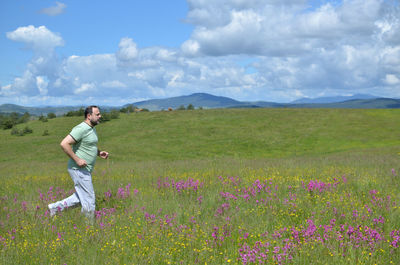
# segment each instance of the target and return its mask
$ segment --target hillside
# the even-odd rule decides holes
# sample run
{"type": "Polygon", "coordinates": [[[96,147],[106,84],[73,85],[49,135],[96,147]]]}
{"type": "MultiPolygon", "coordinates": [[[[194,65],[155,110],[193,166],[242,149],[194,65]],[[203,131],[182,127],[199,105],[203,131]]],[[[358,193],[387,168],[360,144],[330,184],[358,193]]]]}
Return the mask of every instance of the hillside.
{"type": "MultiPolygon", "coordinates": [[[[130,163],[160,161],[173,161],[234,158],[249,159],[282,158],[316,156],[320,157],[329,154],[367,150],[375,148],[400,148],[400,140],[397,133],[400,129],[400,110],[318,109],[259,108],[257,109],[221,109],[121,114],[120,118],[101,124],[96,128],[100,138],[99,147],[110,152],[112,163],[130,163]]],[[[8,150],[0,154],[0,166],[10,174],[36,168],[40,170],[52,170],[61,171],[65,168],[65,154],[60,150],[59,143],[64,136],[68,134],[72,127],[83,119],[80,117],[59,117],[44,123],[39,121],[31,121],[27,124],[19,124],[18,129],[27,126],[33,129],[33,134],[22,136],[12,136],[9,130],[0,130],[0,150],[8,150]],[[49,136],[42,136],[45,129],[49,131],[49,136]]]]}
{"type": "Polygon", "coordinates": [[[379,97],[371,95],[365,94],[354,94],[356,95],[348,96],[344,96],[328,97],[308,98],[302,98],[291,102],[291,104],[296,104],[315,103],[319,104],[328,103],[335,103],[347,101],[352,100],[359,100],[372,99],[379,98],[379,97]]]}
{"type": "Polygon", "coordinates": [[[196,107],[215,108],[227,108],[244,104],[244,103],[235,100],[227,97],[216,96],[204,93],[197,93],[185,96],[173,97],[165,99],[155,99],[138,102],[132,103],[136,106],[142,108],[146,108],[150,110],[158,110],[171,108],[175,109],[180,107],[182,105],[186,107],[187,105],[192,104],[196,107]]]}
{"type": "Polygon", "coordinates": [[[328,103],[324,104],[320,103],[308,104],[293,104],[287,105],[287,107],[304,108],[337,108],[360,109],[393,109],[400,108],[400,99],[384,98],[376,98],[372,99],[357,99],[345,101],[344,102],[328,103]]]}

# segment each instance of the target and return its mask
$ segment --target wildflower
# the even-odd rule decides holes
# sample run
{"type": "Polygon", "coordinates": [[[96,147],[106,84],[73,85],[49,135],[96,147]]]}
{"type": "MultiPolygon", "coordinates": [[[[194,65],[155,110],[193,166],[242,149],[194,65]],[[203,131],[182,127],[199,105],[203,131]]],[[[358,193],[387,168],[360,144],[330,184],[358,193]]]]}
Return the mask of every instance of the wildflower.
{"type": "Polygon", "coordinates": [[[197,199],[197,200],[199,203],[200,205],[202,203],[203,197],[204,196],[199,196],[197,199]]]}

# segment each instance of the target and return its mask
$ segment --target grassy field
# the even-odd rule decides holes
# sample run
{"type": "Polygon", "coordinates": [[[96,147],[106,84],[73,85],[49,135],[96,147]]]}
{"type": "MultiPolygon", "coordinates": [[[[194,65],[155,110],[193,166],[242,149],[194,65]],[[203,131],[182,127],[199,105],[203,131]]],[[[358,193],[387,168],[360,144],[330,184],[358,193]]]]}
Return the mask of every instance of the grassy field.
{"type": "Polygon", "coordinates": [[[0,130],[0,173],[2,184],[0,188],[0,264],[259,264],[400,264],[400,223],[399,194],[400,110],[298,109],[217,109],[205,110],[121,114],[120,118],[98,125],[99,147],[110,152],[110,160],[98,160],[93,179],[96,192],[96,222],[89,226],[80,215],[80,209],[72,209],[50,218],[46,210],[47,203],[66,197],[73,192],[72,182],[66,172],[67,159],[58,144],[82,118],[78,117],[61,117],[44,122],[32,121],[19,127],[29,126],[34,133],[23,136],[12,136],[9,130],[0,130]],[[50,135],[43,136],[45,129],[50,135]]]}

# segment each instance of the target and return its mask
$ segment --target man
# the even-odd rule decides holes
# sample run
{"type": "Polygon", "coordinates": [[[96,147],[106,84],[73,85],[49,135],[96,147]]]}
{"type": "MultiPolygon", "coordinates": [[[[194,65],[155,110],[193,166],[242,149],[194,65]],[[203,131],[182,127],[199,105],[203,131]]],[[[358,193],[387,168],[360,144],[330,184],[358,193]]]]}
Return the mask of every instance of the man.
{"type": "Polygon", "coordinates": [[[91,173],[95,164],[97,155],[104,159],[107,159],[109,154],[105,151],[100,151],[97,147],[98,139],[95,127],[99,122],[101,116],[99,108],[96,106],[90,106],[85,109],[85,120],[81,123],[73,128],[71,132],[60,143],[62,149],[70,158],[68,164],[68,171],[74,183],[75,189],[75,193],[69,197],[60,201],[48,205],[50,216],[54,216],[58,211],[62,211],[67,208],[81,204],[81,212],[87,217],[92,220],[94,216],[95,206],[95,195],[93,187],[91,173]]]}

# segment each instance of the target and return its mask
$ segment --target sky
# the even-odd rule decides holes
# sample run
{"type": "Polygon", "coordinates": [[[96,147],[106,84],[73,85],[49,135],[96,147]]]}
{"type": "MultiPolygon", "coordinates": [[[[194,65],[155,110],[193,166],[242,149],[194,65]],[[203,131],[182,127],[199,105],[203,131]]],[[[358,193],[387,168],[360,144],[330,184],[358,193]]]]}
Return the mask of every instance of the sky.
{"type": "Polygon", "coordinates": [[[289,102],[302,98],[349,96],[356,94],[369,94],[381,97],[400,98],[400,0],[174,0],[118,1],[68,0],[53,1],[45,0],[2,0],[0,6],[0,104],[9,103],[27,106],[96,105],[120,106],[142,100],[173,97],[195,93],[208,93],[244,101],[256,101],[289,102]]]}

